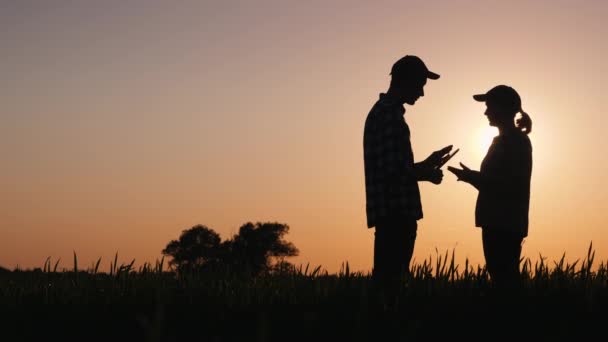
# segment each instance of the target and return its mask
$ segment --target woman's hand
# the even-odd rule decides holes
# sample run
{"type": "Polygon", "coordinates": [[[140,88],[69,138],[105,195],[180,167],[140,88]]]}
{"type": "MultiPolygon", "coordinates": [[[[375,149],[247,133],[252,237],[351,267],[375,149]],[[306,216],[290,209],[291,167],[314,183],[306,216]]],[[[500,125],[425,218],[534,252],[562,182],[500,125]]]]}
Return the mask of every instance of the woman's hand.
{"type": "Polygon", "coordinates": [[[477,172],[472,170],[462,163],[460,163],[461,169],[456,168],[451,166],[448,166],[448,170],[457,176],[457,180],[459,181],[463,181],[471,184],[471,180],[477,172]]]}

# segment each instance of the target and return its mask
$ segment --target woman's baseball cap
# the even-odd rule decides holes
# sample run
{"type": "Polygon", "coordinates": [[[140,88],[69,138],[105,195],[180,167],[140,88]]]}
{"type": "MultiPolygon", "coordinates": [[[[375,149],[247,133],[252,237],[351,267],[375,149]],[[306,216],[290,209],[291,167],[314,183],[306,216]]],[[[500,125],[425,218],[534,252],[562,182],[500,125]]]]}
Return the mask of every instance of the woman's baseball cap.
{"type": "Polygon", "coordinates": [[[488,91],[484,94],[473,95],[473,97],[476,101],[490,103],[501,107],[506,109],[513,110],[513,112],[519,112],[521,109],[521,99],[518,93],[512,87],[505,85],[498,85],[488,91]]]}

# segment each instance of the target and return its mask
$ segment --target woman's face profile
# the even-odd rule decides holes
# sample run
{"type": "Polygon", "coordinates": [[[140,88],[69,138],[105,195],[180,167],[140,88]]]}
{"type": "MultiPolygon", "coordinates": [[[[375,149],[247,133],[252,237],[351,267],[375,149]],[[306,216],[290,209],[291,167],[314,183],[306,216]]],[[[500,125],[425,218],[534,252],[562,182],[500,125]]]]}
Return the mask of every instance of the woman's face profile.
{"type": "Polygon", "coordinates": [[[505,110],[499,106],[496,105],[491,102],[486,102],[486,109],[484,114],[488,119],[490,126],[498,127],[503,126],[507,124],[508,120],[513,120],[513,118],[508,116],[505,110]]]}
{"type": "Polygon", "coordinates": [[[486,102],[486,109],[484,113],[484,114],[487,118],[490,126],[496,126],[496,113],[495,109],[486,102]]]}

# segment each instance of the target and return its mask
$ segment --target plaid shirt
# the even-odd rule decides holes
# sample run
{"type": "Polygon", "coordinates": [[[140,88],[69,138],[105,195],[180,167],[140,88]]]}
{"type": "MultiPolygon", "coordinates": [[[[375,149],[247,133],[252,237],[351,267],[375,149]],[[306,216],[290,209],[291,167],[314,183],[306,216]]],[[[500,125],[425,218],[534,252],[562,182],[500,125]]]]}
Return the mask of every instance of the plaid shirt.
{"type": "Polygon", "coordinates": [[[380,98],[372,108],[366,119],[364,133],[364,153],[366,196],[367,224],[369,228],[376,226],[379,220],[390,215],[397,215],[417,220],[423,217],[419,188],[414,172],[414,158],[410,141],[410,130],[404,118],[405,110],[401,104],[393,101],[384,94],[380,94],[380,98]]]}

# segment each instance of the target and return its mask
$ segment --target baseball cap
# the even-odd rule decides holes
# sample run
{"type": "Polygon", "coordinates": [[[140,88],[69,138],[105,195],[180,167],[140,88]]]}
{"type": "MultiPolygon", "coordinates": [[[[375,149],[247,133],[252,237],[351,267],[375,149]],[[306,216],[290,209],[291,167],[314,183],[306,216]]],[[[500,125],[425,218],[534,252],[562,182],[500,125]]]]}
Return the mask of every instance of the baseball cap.
{"type": "Polygon", "coordinates": [[[484,94],[473,95],[473,97],[476,101],[483,102],[489,102],[500,106],[501,107],[514,110],[516,112],[521,110],[521,99],[518,93],[512,87],[505,85],[499,85],[494,87],[488,91],[484,94]]]}
{"type": "Polygon", "coordinates": [[[390,74],[394,77],[407,76],[417,75],[424,76],[429,79],[435,80],[439,79],[440,75],[430,71],[425,64],[419,57],[412,55],[406,55],[393,64],[390,74]]]}

